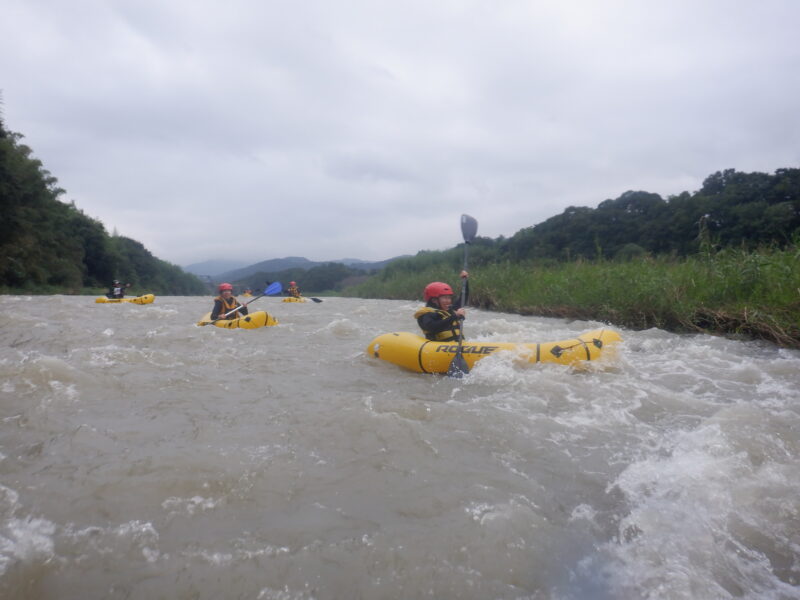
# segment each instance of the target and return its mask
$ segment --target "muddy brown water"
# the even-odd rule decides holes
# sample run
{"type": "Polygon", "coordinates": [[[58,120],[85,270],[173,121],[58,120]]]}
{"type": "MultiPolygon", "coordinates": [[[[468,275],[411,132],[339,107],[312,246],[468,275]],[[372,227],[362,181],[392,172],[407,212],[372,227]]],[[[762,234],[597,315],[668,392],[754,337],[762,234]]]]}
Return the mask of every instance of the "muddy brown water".
{"type": "MultiPolygon", "coordinates": [[[[247,331],[193,325],[211,307],[210,297],[158,297],[153,305],[95,305],[92,297],[0,297],[0,598],[51,599],[124,598],[206,599],[578,598],[800,598],[800,353],[762,343],[616,328],[625,339],[614,358],[579,368],[548,365],[522,366],[509,355],[488,356],[465,380],[412,373],[364,355],[368,343],[377,333],[414,329],[414,303],[325,297],[323,303],[288,304],[268,297],[253,305],[277,316],[280,326],[247,331]]],[[[603,324],[472,311],[464,328],[469,339],[503,341],[559,341],[603,324]]]]}

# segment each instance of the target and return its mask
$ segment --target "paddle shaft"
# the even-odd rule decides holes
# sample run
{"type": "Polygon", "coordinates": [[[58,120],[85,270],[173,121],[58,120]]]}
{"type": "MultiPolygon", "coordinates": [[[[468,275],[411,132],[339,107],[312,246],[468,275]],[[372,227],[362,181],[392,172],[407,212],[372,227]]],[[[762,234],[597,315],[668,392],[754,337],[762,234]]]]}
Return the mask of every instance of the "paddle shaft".
{"type": "Polygon", "coordinates": [[[251,303],[260,298],[267,295],[280,293],[282,287],[278,281],[274,283],[269,285],[262,293],[250,300],[244,304],[238,306],[224,315],[218,317],[212,321],[223,320],[230,315],[233,314],[242,308],[247,306],[251,303]]]}
{"type": "Polygon", "coordinates": [[[244,307],[245,307],[254,301],[267,294],[262,293],[244,304],[237,306],[237,307],[221,316],[217,317],[214,321],[218,320],[222,320],[226,318],[230,315],[235,313],[244,307]]]}
{"type": "MultiPolygon", "coordinates": [[[[460,322],[458,341],[456,351],[447,373],[449,377],[459,378],[469,372],[469,367],[463,357],[462,351],[463,341],[463,317],[460,322]]],[[[468,215],[462,215],[461,224],[462,234],[465,242],[464,251],[464,256],[463,271],[467,272],[468,262],[468,248],[470,243],[474,238],[477,232],[477,221],[468,215]]],[[[462,278],[461,304],[463,308],[467,304],[466,291],[467,282],[466,278],[462,278]]]]}
{"type": "MultiPolygon", "coordinates": [[[[458,347],[456,353],[456,357],[461,357],[463,340],[463,330],[464,318],[460,317],[460,322],[458,342],[458,347]]],[[[466,291],[467,282],[466,277],[462,279],[462,286],[460,300],[461,298],[461,307],[463,307],[467,304],[466,291]]],[[[463,271],[467,271],[468,261],[468,252],[469,242],[465,242],[463,271]]]]}

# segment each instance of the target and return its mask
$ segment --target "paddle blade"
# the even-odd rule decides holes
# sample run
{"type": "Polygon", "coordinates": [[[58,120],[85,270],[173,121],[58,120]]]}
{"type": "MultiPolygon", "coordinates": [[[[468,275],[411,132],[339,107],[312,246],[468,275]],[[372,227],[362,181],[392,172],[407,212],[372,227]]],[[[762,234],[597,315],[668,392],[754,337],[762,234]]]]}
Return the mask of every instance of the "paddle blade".
{"type": "Polygon", "coordinates": [[[281,283],[276,281],[270,284],[264,291],[263,295],[271,295],[280,294],[282,291],[282,287],[281,283]]]}
{"type": "Polygon", "coordinates": [[[459,350],[456,354],[450,364],[447,372],[447,376],[453,378],[460,378],[469,373],[470,369],[463,356],[459,350]]]}
{"type": "Polygon", "coordinates": [[[461,220],[461,228],[464,241],[470,243],[476,237],[478,225],[477,220],[470,216],[462,213],[461,220]]]}
{"type": "Polygon", "coordinates": [[[321,299],[314,297],[310,297],[311,300],[316,303],[319,303],[324,302],[321,299]]]}

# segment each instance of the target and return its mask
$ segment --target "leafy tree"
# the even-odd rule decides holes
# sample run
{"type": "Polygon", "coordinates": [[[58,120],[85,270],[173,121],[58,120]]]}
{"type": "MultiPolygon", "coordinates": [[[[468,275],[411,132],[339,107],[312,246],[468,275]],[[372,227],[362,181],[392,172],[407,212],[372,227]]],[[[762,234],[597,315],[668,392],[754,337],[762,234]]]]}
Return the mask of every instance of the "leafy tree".
{"type": "Polygon", "coordinates": [[[108,285],[113,278],[124,279],[158,293],[204,293],[205,287],[195,276],[185,273],[178,267],[155,258],[138,242],[117,236],[109,237],[102,223],[87,216],[72,203],[65,203],[59,199],[64,193],[57,181],[32,154],[32,150],[21,142],[23,135],[6,131],[0,118],[0,287],[12,290],[58,289],[69,292],[77,292],[82,288],[108,285]]]}

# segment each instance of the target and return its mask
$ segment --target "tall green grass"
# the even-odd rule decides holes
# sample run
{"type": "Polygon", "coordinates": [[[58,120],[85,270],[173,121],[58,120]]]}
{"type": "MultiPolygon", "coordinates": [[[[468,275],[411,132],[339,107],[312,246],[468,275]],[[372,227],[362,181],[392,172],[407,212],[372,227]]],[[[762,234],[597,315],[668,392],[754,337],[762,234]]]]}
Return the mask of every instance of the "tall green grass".
{"type": "MultiPolygon", "coordinates": [[[[504,263],[483,265],[470,270],[471,304],[492,310],[524,314],[598,320],[635,329],[657,327],[673,331],[700,331],[713,333],[738,334],[771,340],[783,346],[800,348],[800,247],[795,246],[786,250],[764,249],[755,252],[731,249],[686,258],[648,257],[622,262],[601,260],[543,264],[529,263],[504,263]]],[[[420,299],[423,287],[430,281],[439,280],[457,284],[457,271],[448,266],[428,264],[422,270],[396,269],[391,274],[383,273],[344,291],[343,295],[371,298],[420,299]]]]}

